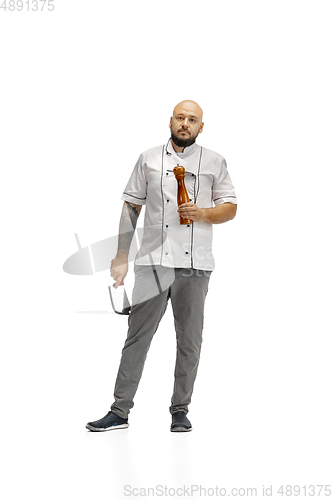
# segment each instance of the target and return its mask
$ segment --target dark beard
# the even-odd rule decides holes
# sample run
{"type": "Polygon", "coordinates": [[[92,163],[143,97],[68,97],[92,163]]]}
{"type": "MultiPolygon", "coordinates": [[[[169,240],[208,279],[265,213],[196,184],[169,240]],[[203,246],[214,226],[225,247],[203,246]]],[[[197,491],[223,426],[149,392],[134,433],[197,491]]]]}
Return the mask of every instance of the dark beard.
{"type": "Polygon", "coordinates": [[[176,146],[185,148],[195,143],[196,137],[194,138],[188,137],[190,138],[184,139],[180,138],[173,134],[173,132],[171,132],[171,138],[174,143],[176,146]]]}

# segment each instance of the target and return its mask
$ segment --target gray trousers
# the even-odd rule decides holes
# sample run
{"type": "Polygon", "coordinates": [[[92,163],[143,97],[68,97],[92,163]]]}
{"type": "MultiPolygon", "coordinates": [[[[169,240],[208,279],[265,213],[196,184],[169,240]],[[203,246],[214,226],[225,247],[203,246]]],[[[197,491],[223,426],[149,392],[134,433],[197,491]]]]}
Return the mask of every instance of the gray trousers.
{"type": "Polygon", "coordinates": [[[174,378],[174,388],[169,410],[171,414],[181,410],[187,413],[198,368],[201,348],[204,313],[204,307],[211,271],[182,268],[168,268],[161,266],[135,266],[135,283],[133,291],[132,306],[128,321],[128,332],[122,354],[114,391],[115,400],[111,407],[112,411],[121,417],[127,418],[130,410],[134,405],[133,401],[142,375],[144,365],[151,341],[166,310],[169,298],[172,304],[177,343],[177,351],[174,378]]]}

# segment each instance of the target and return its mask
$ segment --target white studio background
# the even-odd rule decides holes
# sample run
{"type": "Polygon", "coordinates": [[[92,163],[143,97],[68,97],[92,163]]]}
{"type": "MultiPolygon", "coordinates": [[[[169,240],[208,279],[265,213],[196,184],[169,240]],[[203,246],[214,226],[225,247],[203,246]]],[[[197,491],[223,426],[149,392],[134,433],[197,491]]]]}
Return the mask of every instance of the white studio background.
{"type": "Polygon", "coordinates": [[[263,485],[276,489],[282,485],[332,485],[332,323],[331,318],[332,256],[332,44],[332,1],[227,1],[183,2],[54,0],[54,11],[0,9],[1,72],[0,91],[2,254],[2,319],[1,336],[2,407],[3,499],[125,498],[124,486],[146,488],[158,485],[239,488],[256,487],[260,498],[263,485]],[[127,430],[95,434],[85,430],[86,422],[103,417],[113,401],[113,388],[126,331],[126,318],[109,313],[107,285],[111,283],[107,271],[91,276],[74,276],[63,273],[62,263],[78,249],[74,234],[78,233],[82,247],[116,234],[122,203],[120,196],[140,152],[166,142],[169,136],[168,124],[174,105],[184,99],[195,99],[204,109],[205,127],[197,142],[225,156],[238,198],[238,214],[232,222],[214,228],[215,267],[207,299],[202,357],[190,410],[193,432],[179,435],[170,434],[170,405],[176,344],[170,305],[152,344],[127,430]]]}

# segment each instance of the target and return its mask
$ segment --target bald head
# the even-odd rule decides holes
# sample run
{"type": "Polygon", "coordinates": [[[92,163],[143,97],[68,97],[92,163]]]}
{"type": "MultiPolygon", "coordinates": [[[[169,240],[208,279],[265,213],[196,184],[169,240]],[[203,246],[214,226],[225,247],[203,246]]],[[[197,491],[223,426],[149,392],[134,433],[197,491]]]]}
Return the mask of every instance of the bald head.
{"type": "Polygon", "coordinates": [[[176,105],[173,111],[173,116],[174,116],[178,113],[184,111],[188,113],[192,113],[194,115],[199,119],[200,123],[202,122],[203,112],[201,108],[195,101],[189,100],[186,100],[182,101],[176,105]]]}
{"type": "Polygon", "coordinates": [[[204,125],[202,121],[203,113],[202,109],[195,101],[189,100],[184,100],[176,105],[173,111],[173,115],[170,119],[169,126],[171,130],[171,138],[176,151],[183,151],[185,147],[187,147],[194,143],[199,133],[201,133],[204,125]]]}

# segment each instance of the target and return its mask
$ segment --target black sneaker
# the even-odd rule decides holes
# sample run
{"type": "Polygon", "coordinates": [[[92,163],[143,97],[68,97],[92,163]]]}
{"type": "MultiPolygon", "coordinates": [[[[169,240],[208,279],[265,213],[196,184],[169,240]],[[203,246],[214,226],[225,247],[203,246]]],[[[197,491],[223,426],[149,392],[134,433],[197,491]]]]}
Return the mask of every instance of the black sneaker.
{"type": "Polygon", "coordinates": [[[128,420],[120,417],[111,411],[109,411],[106,416],[99,420],[92,422],[87,423],[86,428],[92,431],[105,431],[115,429],[120,429],[129,427],[128,420]]]}
{"type": "Polygon", "coordinates": [[[182,411],[178,411],[171,415],[173,416],[172,417],[171,432],[184,432],[191,431],[192,429],[191,423],[184,412],[182,411]]]}

